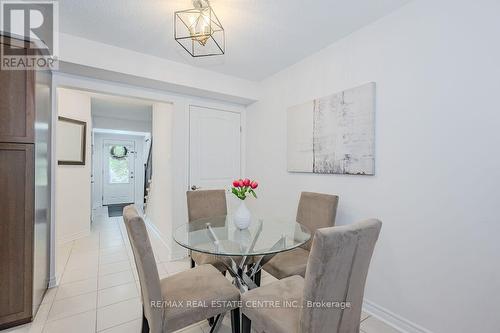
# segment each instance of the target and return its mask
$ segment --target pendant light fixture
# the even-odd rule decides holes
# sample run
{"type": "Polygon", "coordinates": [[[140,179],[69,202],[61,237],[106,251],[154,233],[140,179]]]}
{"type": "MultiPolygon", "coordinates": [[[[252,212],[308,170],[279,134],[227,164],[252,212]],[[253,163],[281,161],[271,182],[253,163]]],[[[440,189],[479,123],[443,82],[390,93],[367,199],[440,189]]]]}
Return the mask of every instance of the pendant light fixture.
{"type": "Polygon", "coordinates": [[[225,53],[225,39],[224,30],[218,18],[210,5],[208,0],[193,0],[194,8],[181,11],[174,12],[174,39],[193,57],[201,57],[206,56],[221,55],[225,53]]]}

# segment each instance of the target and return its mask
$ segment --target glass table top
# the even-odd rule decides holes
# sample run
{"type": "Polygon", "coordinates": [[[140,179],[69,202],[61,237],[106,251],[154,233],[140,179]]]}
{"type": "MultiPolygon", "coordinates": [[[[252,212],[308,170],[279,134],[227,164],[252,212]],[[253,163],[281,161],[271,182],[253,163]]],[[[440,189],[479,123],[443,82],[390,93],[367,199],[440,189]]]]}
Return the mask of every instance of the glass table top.
{"type": "Polygon", "coordinates": [[[238,256],[252,256],[272,254],[290,250],[304,244],[311,238],[311,234],[308,228],[294,221],[282,221],[276,220],[254,219],[248,229],[240,230],[234,225],[231,215],[208,218],[193,221],[176,228],[174,232],[174,240],[180,245],[191,250],[215,255],[238,256]]]}

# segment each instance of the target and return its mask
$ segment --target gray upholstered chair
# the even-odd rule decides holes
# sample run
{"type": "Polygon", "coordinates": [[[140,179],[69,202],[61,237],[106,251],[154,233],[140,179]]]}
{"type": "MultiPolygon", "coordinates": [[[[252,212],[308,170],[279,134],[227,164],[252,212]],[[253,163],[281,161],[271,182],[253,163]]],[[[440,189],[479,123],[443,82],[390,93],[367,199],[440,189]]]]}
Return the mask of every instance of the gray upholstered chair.
{"type": "Polygon", "coordinates": [[[123,216],[133,253],[139,277],[143,307],[143,325],[142,332],[158,333],[175,331],[197,322],[231,311],[233,326],[233,333],[239,332],[239,315],[238,302],[240,298],[239,291],[216,269],[211,265],[202,265],[160,280],[158,274],[156,263],[146,228],[143,220],[132,205],[125,207],[123,216]],[[202,305],[204,306],[189,306],[188,303],[202,305]]]}
{"type": "MultiPolygon", "coordinates": [[[[309,192],[302,192],[300,198],[298,206],[296,220],[300,223],[308,227],[313,235],[318,228],[331,227],[335,224],[336,213],[338,204],[338,196],[334,195],[324,194],[309,192]]],[[[271,259],[263,268],[269,273],[279,279],[295,275],[305,276],[307,262],[312,240],[301,247],[278,254],[271,259]]]]}
{"type": "Polygon", "coordinates": [[[382,224],[379,220],[370,219],[351,225],[318,229],[315,234],[307,267],[305,279],[298,275],[286,278],[252,290],[242,294],[243,333],[250,333],[250,324],[257,333],[358,333],[359,329],[364,289],[369,266],[372,255],[382,224]],[[251,307],[258,301],[263,305],[267,301],[281,302],[281,307],[269,307],[265,308],[251,307]],[[316,306],[324,302],[331,302],[329,306],[316,306]],[[334,302],[339,302],[337,307],[334,302]]]}
{"type": "MultiPolygon", "coordinates": [[[[204,218],[221,217],[227,215],[227,207],[225,190],[197,190],[195,191],[187,191],[186,196],[187,196],[188,218],[189,222],[204,218]]],[[[191,267],[195,267],[195,263],[199,265],[206,264],[210,264],[216,267],[219,271],[224,272],[226,271],[226,267],[223,263],[224,257],[207,254],[194,251],[190,251],[191,261],[191,267]]],[[[224,223],[225,219],[221,221],[224,223]]]]}

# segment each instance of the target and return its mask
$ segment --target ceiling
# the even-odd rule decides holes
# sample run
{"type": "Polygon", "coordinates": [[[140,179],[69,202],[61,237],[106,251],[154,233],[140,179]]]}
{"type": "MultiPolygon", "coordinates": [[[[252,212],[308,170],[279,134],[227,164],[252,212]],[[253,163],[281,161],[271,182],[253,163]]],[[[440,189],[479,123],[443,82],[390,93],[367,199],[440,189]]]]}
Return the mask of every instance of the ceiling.
{"type": "Polygon", "coordinates": [[[69,34],[203,68],[210,70],[251,80],[259,81],[281,70],[400,7],[412,0],[212,0],[211,4],[226,31],[226,55],[203,58],[192,58],[173,40],[173,11],[191,8],[193,3],[188,0],[60,0],[60,31],[69,34]]]}

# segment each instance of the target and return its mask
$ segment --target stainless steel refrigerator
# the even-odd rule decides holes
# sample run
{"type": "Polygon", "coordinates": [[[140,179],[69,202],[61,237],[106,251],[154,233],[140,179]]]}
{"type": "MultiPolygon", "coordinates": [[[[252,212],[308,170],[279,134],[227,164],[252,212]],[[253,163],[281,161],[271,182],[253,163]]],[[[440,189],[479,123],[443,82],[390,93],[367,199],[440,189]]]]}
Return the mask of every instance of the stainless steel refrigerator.
{"type": "Polygon", "coordinates": [[[35,178],[34,247],[33,286],[33,317],[41,303],[48,286],[49,280],[50,242],[50,206],[51,201],[50,184],[50,159],[51,91],[51,73],[47,71],[40,71],[36,74],[35,97],[35,178]]]}

